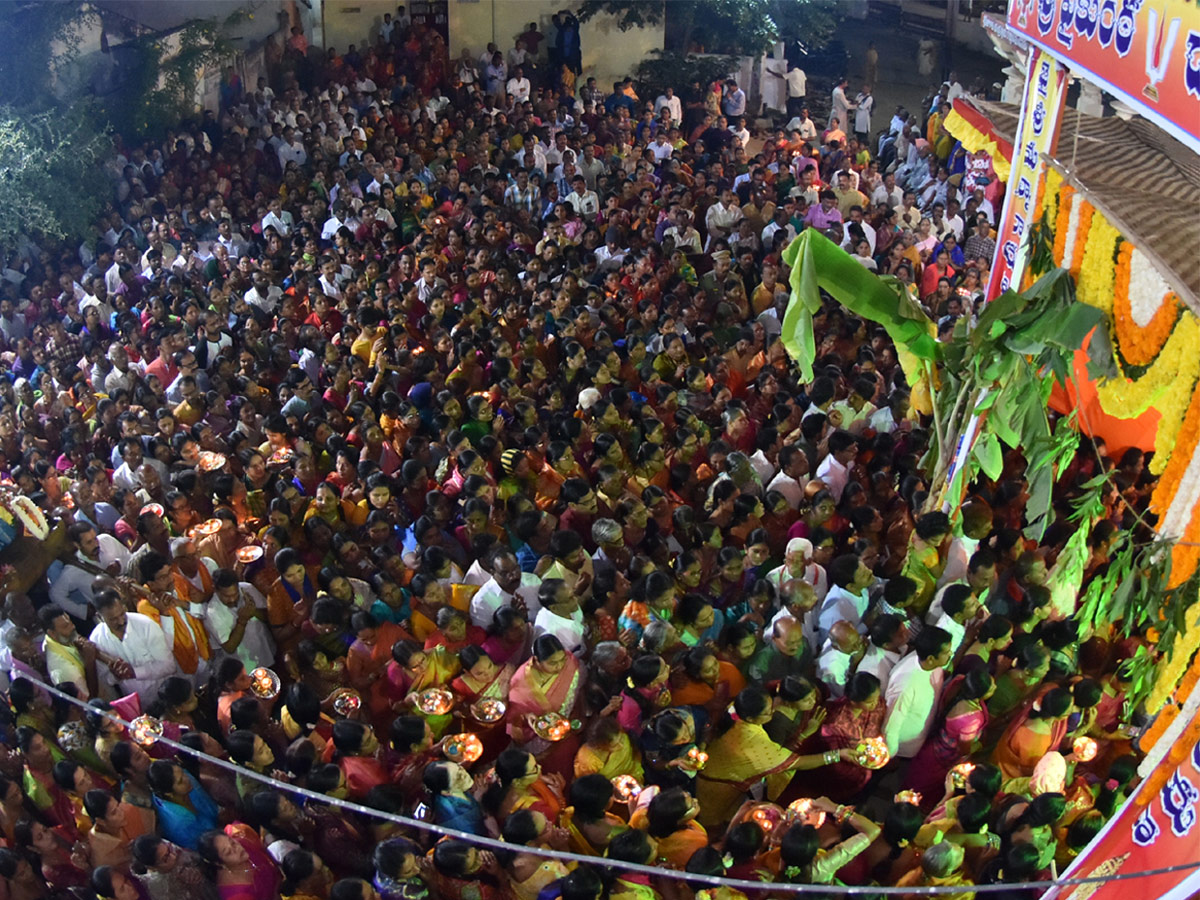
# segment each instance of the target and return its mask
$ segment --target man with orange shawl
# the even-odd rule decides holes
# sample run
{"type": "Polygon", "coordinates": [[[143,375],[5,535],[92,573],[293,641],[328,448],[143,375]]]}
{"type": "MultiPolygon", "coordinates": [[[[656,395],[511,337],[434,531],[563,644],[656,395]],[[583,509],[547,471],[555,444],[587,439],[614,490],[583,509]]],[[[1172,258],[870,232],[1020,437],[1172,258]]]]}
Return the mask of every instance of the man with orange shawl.
{"type": "Polygon", "coordinates": [[[153,620],[163,631],[168,641],[172,643],[172,651],[181,671],[199,683],[208,676],[208,664],[211,654],[207,632],[202,622],[182,607],[172,588],[174,575],[170,560],[153,550],[146,552],[138,562],[139,576],[150,596],[139,601],[137,611],[153,620]]]}

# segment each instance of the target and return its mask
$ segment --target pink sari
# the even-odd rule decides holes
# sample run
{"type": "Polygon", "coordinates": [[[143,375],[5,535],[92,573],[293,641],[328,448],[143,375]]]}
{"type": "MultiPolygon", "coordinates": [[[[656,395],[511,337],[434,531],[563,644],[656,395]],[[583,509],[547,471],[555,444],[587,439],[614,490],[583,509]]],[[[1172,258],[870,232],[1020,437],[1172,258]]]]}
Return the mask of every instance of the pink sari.
{"type": "Polygon", "coordinates": [[[536,736],[526,722],[527,714],[540,715],[547,713],[557,713],[569,720],[581,687],[580,665],[573,655],[568,653],[562,670],[546,686],[540,686],[533,671],[534,661],[530,659],[521,663],[513,677],[509,687],[508,736],[518,743],[524,743],[531,754],[540,754],[551,743],[536,736]]]}
{"type": "Polygon", "coordinates": [[[943,790],[946,776],[953,767],[966,759],[960,748],[979,738],[988,723],[988,713],[985,705],[978,710],[972,710],[957,716],[948,716],[937,733],[930,736],[910,764],[904,782],[904,788],[917,791],[922,795],[924,802],[923,808],[931,807],[943,790]]]}

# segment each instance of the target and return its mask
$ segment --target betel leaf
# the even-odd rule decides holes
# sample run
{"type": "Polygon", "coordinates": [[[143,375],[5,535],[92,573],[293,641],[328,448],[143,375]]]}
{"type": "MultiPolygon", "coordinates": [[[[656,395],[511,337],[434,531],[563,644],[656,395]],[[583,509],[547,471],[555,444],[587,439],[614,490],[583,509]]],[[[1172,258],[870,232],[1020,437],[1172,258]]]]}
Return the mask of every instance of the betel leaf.
{"type": "Polygon", "coordinates": [[[1136,583],[1140,580],[1135,572],[1131,571],[1123,578],[1118,581],[1109,601],[1105,617],[1107,621],[1114,622],[1120,621],[1124,617],[1136,583]]]}
{"type": "Polygon", "coordinates": [[[1020,429],[1024,414],[1019,405],[1018,392],[1010,383],[989,395],[995,398],[988,419],[989,428],[1009,447],[1016,448],[1020,446],[1020,429]]]}
{"type": "Polygon", "coordinates": [[[1106,320],[1102,318],[1092,334],[1086,348],[1087,360],[1087,371],[1090,378],[1094,380],[1115,378],[1118,373],[1114,357],[1111,337],[1106,320]]]}
{"type": "Polygon", "coordinates": [[[999,441],[994,433],[985,430],[978,436],[972,449],[972,454],[978,462],[982,471],[993,481],[998,479],[1003,469],[1003,456],[999,441]]]}
{"type": "Polygon", "coordinates": [[[1054,475],[1052,467],[1046,466],[1028,475],[1029,491],[1029,499],[1026,506],[1026,515],[1027,525],[1024,531],[1026,537],[1040,542],[1049,523],[1054,475]]]}

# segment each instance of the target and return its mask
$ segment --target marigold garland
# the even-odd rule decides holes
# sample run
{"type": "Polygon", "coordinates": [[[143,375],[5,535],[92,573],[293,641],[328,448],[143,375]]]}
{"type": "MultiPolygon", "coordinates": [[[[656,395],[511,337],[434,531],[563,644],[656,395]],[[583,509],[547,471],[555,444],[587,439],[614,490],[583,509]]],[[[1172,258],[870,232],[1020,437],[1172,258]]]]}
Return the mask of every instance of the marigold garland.
{"type": "Polygon", "coordinates": [[[1069,229],[1069,223],[1076,192],[1072,186],[1064,184],[1058,194],[1057,199],[1057,212],[1054,219],[1054,233],[1053,254],[1056,264],[1063,265],[1066,261],[1066,241],[1069,229]]]}
{"type": "MultiPolygon", "coordinates": [[[[1159,422],[1159,438],[1169,438],[1172,446],[1179,419],[1191,398],[1192,390],[1200,373],[1200,355],[1196,351],[1200,337],[1200,329],[1194,316],[1182,317],[1160,354],[1149,368],[1136,380],[1118,377],[1097,385],[1097,393],[1106,412],[1120,418],[1133,418],[1140,415],[1153,405],[1157,405],[1165,420],[1168,411],[1174,411],[1177,418],[1172,422],[1159,422]]],[[[1157,454],[1170,452],[1156,442],[1157,454]]]]}
{"type": "Polygon", "coordinates": [[[1114,330],[1122,356],[1130,364],[1140,366],[1150,365],[1162,351],[1179,318],[1180,308],[1177,296],[1173,292],[1162,298],[1157,310],[1145,326],[1139,326],[1133,317],[1133,299],[1131,295],[1131,280],[1135,248],[1130,242],[1124,241],[1119,248],[1114,274],[1113,315],[1114,330]]]}
{"type": "Polygon", "coordinates": [[[1161,520],[1166,514],[1181,485],[1183,478],[1200,443],[1200,392],[1194,392],[1191,396],[1187,411],[1176,437],[1174,449],[1165,465],[1150,500],[1150,508],[1161,520]]]}
{"type": "Polygon", "coordinates": [[[1077,279],[1077,299],[1110,315],[1112,311],[1113,271],[1113,254],[1116,243],[1120,238],[1120,233],[1105,217],[1097,212],[1092,218],[1090,230],[1077,279]]]}
{"type": "Polygon", "coordinates": [[[1073,277],[1078,278],[1086,247],[1089,240],[1091,224],[1095,213],[1095,208],[1089,203],[1080,199],[1079,204],[1079,214],[1069,271],[1073,277]]]}
{"type": "MultiPolygon", "coordinates": [[[[1191,511],[1187,526],[1179,540],[1172,548],[1172,561],[1168,587],[1175,588],[1186,582],[1195,572],[1200,561],[1200,506],[1200,502],[1196,502],[1191,511]]],[[[1193,652],[1200,644],[1200,624],[1193,624],[1186,633],[1192,640],[1193,652]]],[[[1160,678],[1165,678],[1165,674],[1160,674],[1160,678]]]]}

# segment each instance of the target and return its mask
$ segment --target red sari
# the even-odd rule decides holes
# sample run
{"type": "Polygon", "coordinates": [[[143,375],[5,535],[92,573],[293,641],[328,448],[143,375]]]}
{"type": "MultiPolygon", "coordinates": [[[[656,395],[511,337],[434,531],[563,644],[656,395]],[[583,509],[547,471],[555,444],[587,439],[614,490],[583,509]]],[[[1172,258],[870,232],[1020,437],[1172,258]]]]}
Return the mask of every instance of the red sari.
{"type": "MultiPolygon", "coordinates": [[[[858,746],[864,739],[882,736],[887,706],[880,700],[873,709],[862,711],[858,716],[854,715],[854,706],[846,699],[835,701],[829,705],[829,713],[821,729],[821,734],[828,749],[839,749],[858,746]]],[[[834,800],[848,799],[863,789],[872,777],[873,771],[849,762],[839,762],[820,769],[821,782],[825,787],[825,795],[834,800]]]]}

